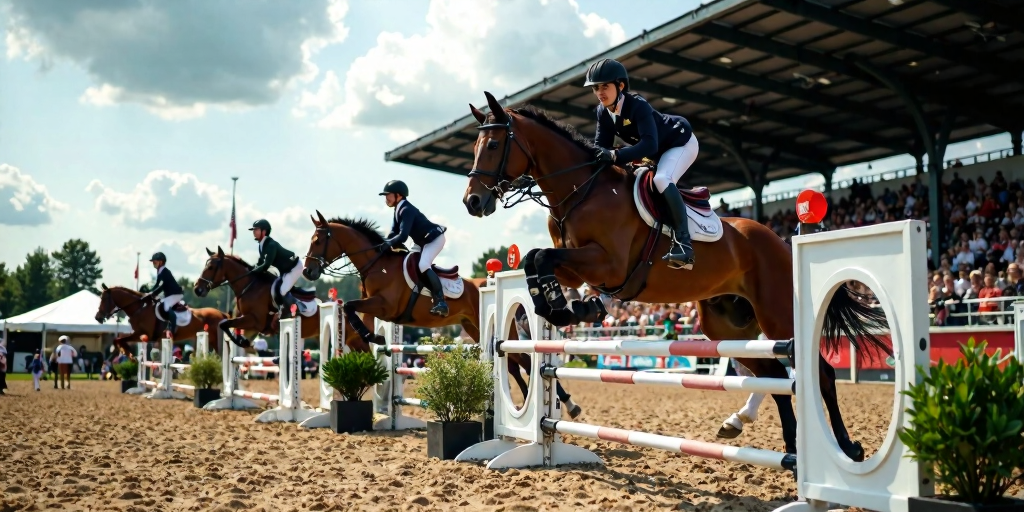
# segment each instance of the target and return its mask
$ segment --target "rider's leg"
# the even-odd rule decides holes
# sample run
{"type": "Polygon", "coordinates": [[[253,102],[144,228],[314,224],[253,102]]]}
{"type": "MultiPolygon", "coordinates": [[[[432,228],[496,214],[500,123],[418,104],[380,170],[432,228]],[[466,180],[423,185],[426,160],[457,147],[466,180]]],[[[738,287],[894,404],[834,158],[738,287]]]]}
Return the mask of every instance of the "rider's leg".
{"type": "Polygon", "coordinates": [[[176,314],[173,310],[174,306],[183,299],[182,293],[163,297],[162,304],[164,313],[167,324],[167,329],[171,332],[172,338],[176,332],[176,314]]]}
{"type": "Polygon", "coordinates": [[[430,313],[437,316],[446,317],[448,314],[448,306],[445,300],[442,286],[438,277],[431,267],[432,263],[442,249],[445,243],[445,237],[443,233],[432,241],[424,245],[421,252],[418,269],[425,279],[428,286],[431,290],[434,305],[430,313]]]}
{"type": "Polygon", "coordinates": [[[290,306],[297,303],[289,294],[291,289],[297,281],[301,274],[303,267],[301,258],[292,269],[281,277],[280,292],[282,299],[282,308],[281,317],[286,318],[290,317],[290,306]]]}
{"type": "Polygon", "coordinates": [[[658,161],[657,173],[653,180],[657,189],[665,198],[672,217],[671,221],[674,234],[672,246],[663,259],[685,269],[691,269],[694,262],[694,255],[688,227],[686,208],[676,185],[678,181],[695,160],[699,149],[698,143],[694,135],[684,146],[668,149],[658,161]]]}

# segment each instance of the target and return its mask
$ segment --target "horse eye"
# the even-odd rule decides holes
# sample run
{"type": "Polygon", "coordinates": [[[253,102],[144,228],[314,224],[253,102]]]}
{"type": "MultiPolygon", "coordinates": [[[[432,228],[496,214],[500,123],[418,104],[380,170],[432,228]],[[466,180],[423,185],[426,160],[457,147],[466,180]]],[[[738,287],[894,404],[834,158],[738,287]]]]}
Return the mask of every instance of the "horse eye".
{"type": "Polygon", "coordinates": [[[494,150],[498,148],[498,142],[495,140],[490,140],[487,145],[488,150],[494,150]]]}

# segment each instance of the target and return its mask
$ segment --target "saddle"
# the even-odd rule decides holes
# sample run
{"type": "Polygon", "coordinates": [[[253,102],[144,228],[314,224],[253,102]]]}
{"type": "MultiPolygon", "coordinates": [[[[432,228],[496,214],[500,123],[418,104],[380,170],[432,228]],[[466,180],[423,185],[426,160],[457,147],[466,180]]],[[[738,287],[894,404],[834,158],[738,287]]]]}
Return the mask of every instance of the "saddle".
{"type": "Polygon", "coordinates": [[[171,309],[175,313],[187,311],[188,310],[188,306],[183,302],[185,301],[179,301],[179,302],[173,305],[171,309]]]}
{"type": "MultiPolygon", "coordinates": [[[[689,220],[688,226],[693,242],[713,242],[719,240],[723,234],[722,221],[714,211],[710,204],[711,193],[706,187],[679,188],[689,220]]],[[[664,196],[657,191],[653,181],[655,171],[641,168],[633,187],[634,199],[638,212],[647,225],[653,228],[658,223],[662,224],[662,233],[671,237],[670,221],[671,217],[664,196]]]]}
{"type": "MultiPolygon", "coordinates": [[[[419,251],[411,254],[406,259],[407,273],[413,280],[415,284],[423,285],[422,277],[418,269],[420,257],[419,251]]],[[[431,267],[440,279],[460,279],[458,265],[449,268],[441,267],[433,263],[431,267]]]]}
{"type": "MultiPolygon", "coordinates": [[[[301,289],[293,287],[289,292],[297,301],[304,302],[314,301],[316,297],[316,289],[301,289]]],[[[275,302],[279,304],[284,300],[280,292],[281,283],[280,279],[277,279],[274,284],[273,292],[275,297],[275,302]]]]}

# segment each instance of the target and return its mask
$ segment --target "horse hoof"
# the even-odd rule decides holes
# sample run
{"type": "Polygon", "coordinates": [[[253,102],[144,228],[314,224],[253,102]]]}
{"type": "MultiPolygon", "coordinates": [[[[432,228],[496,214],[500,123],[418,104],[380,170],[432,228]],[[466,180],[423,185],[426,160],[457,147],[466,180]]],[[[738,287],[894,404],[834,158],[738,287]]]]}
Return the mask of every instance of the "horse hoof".
{"type": "Polygon", "coordinates": [[[723,425],[719,430],[717,434],[717,438],[732,439],[738,437],[742,433],[742,429],[738,429],[730,425],[723,425]]]}
{"type": "Polygon", "coordinates": [[[580,406],[575,404],[567,410],[568,413],[571,419],[576,419],[581,414],[582,410],[580,406]]]}

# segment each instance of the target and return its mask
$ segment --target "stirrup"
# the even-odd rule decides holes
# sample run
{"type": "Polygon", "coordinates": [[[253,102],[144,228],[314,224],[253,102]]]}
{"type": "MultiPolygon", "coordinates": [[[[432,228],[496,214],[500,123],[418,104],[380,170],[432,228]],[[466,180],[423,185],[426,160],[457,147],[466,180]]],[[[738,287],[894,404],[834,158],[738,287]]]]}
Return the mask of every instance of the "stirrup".
{"type": "Polygon", "coordinates": [[[674,239],[672,245],[669,251],[662,259],[668,262],[669,269],[680,269],[691,270],[695,262],[692,246],[687,252],[687,247],[674,239]],[[674,252],[678,248],[680,252],[674,252]]]}

